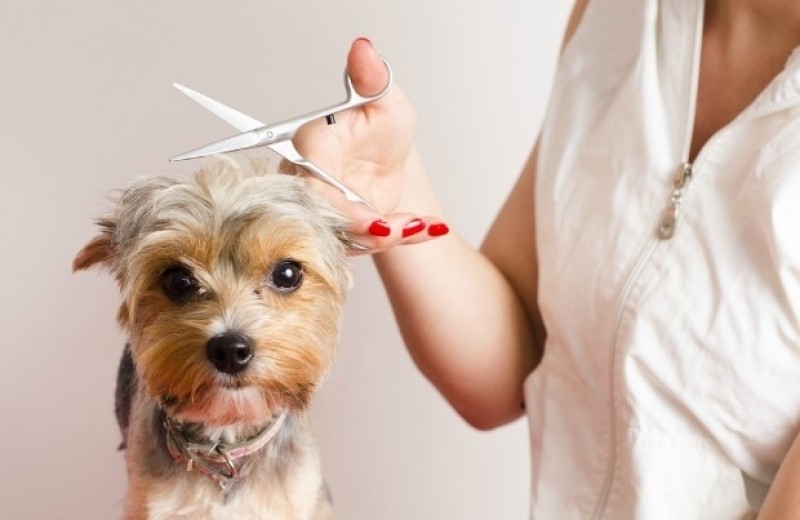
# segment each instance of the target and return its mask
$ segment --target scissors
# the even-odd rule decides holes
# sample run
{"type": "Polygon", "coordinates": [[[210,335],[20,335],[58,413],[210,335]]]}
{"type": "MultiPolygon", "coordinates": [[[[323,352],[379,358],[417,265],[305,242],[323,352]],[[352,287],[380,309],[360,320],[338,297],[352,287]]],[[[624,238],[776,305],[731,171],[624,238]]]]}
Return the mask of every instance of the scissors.
{"type": "Polygon", "coordinates": [[[236,128],[242,133],[173,157],[169,160],[177,161],[197,158],[217,154],[266,146],[292,163],[303,168],[316,178],[340,191],[348,201],[360,203],[374,209],[370,203],[325,171],[301,155],[293,145],[292,139],[300,127],[313,120],[324,117],[330,125],[335,122],[334,114],[370,103],[384,97],[392,85],[392,71],[387,61],[382,59],[388,73],[387,82],[381,91],[371,96],[361,96],[355,90],[348,72],[344,74],[346,97],[345,101],[335,105],[272,124],[267,125],[251,117],[195,91],[177,83],[174,86],[199,104],[236,128]]]}

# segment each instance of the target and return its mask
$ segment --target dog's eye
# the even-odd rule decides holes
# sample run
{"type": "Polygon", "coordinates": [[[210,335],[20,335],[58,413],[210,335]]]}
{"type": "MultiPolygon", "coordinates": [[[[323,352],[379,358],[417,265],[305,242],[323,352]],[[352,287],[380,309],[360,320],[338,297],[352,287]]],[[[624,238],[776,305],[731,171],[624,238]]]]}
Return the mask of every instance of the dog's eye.
{"type": "Polygon", "coordinates": [[[275,265],[269,276],[269,284],[280,292],[291,292],[297,289],[301,285],[303,277],[302,267],[298,262],[291,260],[282,260],[275,265]]]}
{"type": "Polygon", "coordinates": [[[167,297],[174,302],[180,304],[186,303],[192,296],[198,294],[200,287],[198,282],[187,268],[183,266],[174,266],[165,270],[162,274],[160,279],[162,290],[167,297]]]}

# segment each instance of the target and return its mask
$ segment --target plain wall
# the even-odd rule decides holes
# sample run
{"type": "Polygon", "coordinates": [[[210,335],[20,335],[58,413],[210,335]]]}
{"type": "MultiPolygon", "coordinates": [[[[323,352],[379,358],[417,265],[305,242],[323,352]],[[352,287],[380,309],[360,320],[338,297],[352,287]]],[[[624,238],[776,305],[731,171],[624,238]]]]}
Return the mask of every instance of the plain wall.
{"type": "MultiPolygon", "coordinates": [[[[168,157],[236,132],[170,87],[179,81],[269,123],[343,100],[342,69],[351,39],[368,34],[393,66],[396,82],[402,85],[420,112],[420,149],[443,202],[451,228],[477,246],[512,185],[534,141],[542,117],[569,2],[346,1],[201,1],[113,2],[94,0],[39,2],[0,0],[0,172],[1,287],[0,345],[0,518],[16,520],[107,520],[119,516],[125,488],[125,470],[112,408],[115,372],[124,339],[114,323],[118,300],[113,280],[102,273],[70,274],[71,258],[94,233],[92,219],[112,209],[106,193],[143,174],[185,176],[197,163],[169,164],[168,157]]],[[[527,431],[524,420],[486,434],[470,429],[416,371],[401,342],[379,280],[368,258],[353,260],[356,282],[349,301],[338,359],[313,408],[327,478],[341,519],[522,519],[527,515],[529,481],[527,431]]]]}

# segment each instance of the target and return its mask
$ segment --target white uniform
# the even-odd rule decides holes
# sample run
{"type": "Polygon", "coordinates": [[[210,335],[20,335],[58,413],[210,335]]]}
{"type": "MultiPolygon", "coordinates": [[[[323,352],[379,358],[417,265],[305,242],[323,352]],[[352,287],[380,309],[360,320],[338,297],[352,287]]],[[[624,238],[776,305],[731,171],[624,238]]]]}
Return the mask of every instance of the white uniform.
{"type": "Polygon", "coordinates": [[[592,0],[574,37],[562,55],[542,136],[535,195],[540,276],[539,299],[548,334],[544,360],[524,383],[532,447],[532,519],[739,519],[757,510],[782,458],[800,428],[800,52],[794,52],[785,69],[743,113],[709,140],[692,164],[692,176],[678,189],[673,184],[688,156],[694,116],[703,14],[702,0],[592,0]],[[656,231],[675,206],[679,208],[674,236],[660,240],[656,231]]]}

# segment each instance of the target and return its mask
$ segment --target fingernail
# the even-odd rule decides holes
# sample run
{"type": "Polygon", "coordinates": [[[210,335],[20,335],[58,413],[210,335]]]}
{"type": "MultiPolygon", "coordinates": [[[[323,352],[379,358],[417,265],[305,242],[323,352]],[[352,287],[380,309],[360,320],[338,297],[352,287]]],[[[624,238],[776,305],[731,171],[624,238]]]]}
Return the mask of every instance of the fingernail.
{"type": "Polygon", "coordinates": [[[383,220],[376,220],[369,226],[368,231],[371,235],[380,237],[384,237],[388,236],[392,232],[387,222],[383,220]]]}
{"type": "Polygon", "coordinates": [[[361,36],[363,37],[359,37],[354,41],[363,41],[367,43],[372,47],[374,47],[374,45],[371,40],[367,37],[361,36]]]}
{"type": "Polygon", "coordinates": [[[442,223],[433,224],[428,227],[428,234],[433,237],[443,236],[449,232],[449,228],[446,224],[442,223]]]}
{"type": "Polygon", "coordinates": [[[402,232],[402,236],[405,238],[413,235],[425,229],[426,225],[422,220],[418,219],[413,219],[406,224],[403,228],[402,232]]]}

